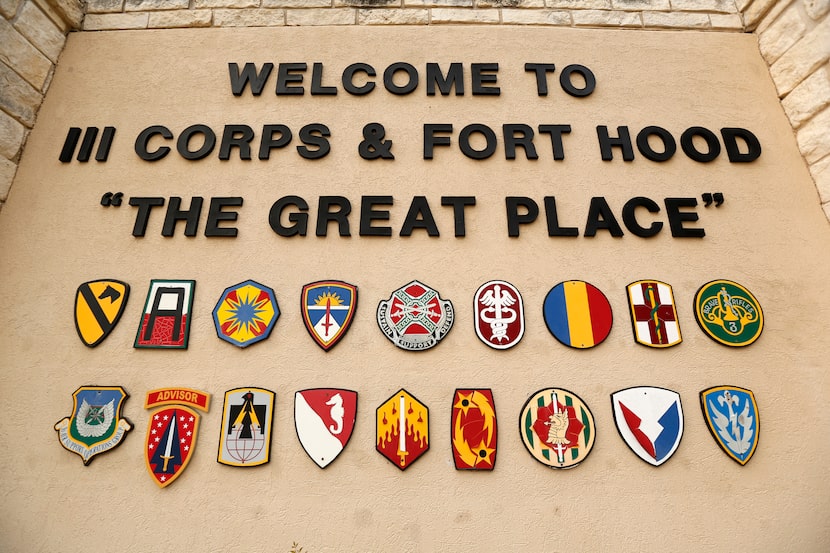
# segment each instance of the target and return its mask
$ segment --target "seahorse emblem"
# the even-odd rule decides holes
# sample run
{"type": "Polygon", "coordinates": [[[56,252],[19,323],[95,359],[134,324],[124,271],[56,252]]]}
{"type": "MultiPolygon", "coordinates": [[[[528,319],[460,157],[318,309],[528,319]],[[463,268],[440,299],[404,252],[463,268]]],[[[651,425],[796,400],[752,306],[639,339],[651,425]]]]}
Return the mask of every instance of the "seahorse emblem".
{"type": "Polygon", "coordinates": [[[332,418],[337,426],[329,425],[329,430],[335,435],[340,434],[343,430],[343,421],[345,414],[345,410],[343,406],[343,398],[339,393],[334,395],[327,403],[325,404],[331,406],[330,413],[331,418],[332,418]]]}

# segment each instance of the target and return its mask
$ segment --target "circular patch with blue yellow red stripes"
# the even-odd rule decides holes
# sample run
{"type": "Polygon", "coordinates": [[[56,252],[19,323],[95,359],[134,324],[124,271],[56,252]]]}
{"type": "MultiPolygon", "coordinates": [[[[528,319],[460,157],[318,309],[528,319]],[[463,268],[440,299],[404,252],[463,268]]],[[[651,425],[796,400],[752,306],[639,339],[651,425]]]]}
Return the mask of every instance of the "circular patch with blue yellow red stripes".
{"type": "Polygon", "coordinates": [[[544,319],[549,330],[558,341],[570,347],[582,349],[593,347],[604,341],[610,332],[613,320],[611,307],[606,297],[598,288],[587,282],[578,280],[573,280],[560,283],[553,287],[546,296],[543,306],[544,319]]]}

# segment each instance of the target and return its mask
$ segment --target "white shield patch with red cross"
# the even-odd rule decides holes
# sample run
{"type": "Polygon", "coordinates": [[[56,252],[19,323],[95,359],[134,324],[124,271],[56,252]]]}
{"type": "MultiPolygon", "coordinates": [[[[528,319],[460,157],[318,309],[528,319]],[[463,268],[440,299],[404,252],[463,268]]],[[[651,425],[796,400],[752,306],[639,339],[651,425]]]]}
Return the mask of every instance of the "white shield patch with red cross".
{"type": "Polygon", "coordinates": [[[640,280],[627,285],[627,290],[635,339],[639,343],[646,346],[658,348],[664,348],[679,344],[682,340],[672,288],[669,284],[654,280],[640,280]]]}

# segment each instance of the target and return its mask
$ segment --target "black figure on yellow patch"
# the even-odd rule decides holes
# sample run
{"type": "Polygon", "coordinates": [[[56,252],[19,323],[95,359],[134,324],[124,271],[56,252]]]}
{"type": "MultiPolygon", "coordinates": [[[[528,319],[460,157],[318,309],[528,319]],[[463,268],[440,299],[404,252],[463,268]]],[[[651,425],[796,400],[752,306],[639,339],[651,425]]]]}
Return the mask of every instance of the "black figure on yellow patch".
{"type": "Polygon", "coordinates": [[[77,332],[83,343],[89,347],[94,347],[100,344],[110,333],[118,323],[126,305],[130,288],[128,284],[115,280],[100,280],[83,283],[79,286],[76,293],[75,312],[75,324],[77,332]]]}

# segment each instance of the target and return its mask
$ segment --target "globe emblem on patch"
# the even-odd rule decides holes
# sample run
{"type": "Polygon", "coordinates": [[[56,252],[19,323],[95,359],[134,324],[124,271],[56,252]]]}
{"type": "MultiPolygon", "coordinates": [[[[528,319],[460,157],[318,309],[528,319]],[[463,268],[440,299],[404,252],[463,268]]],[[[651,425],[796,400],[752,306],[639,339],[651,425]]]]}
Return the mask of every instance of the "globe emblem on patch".
{"type": "Polygon", "coordinates": [[[226,443],[227,452],[230,457],[242,464],[249,462],[257,458],[262,452],[266,443],[265,436],[262,432],[260,426],[236,425],[231,429],[231,433],[227,436],[226,443]]]}
{"type": "Polygon", "coordinates": [[[275,395],[272,391],[256,387],[235,388],[226,392],[222,426],[217,461],[221,464],[239,467],[252,467],[261,465],[269,462],[275,395]]]}

